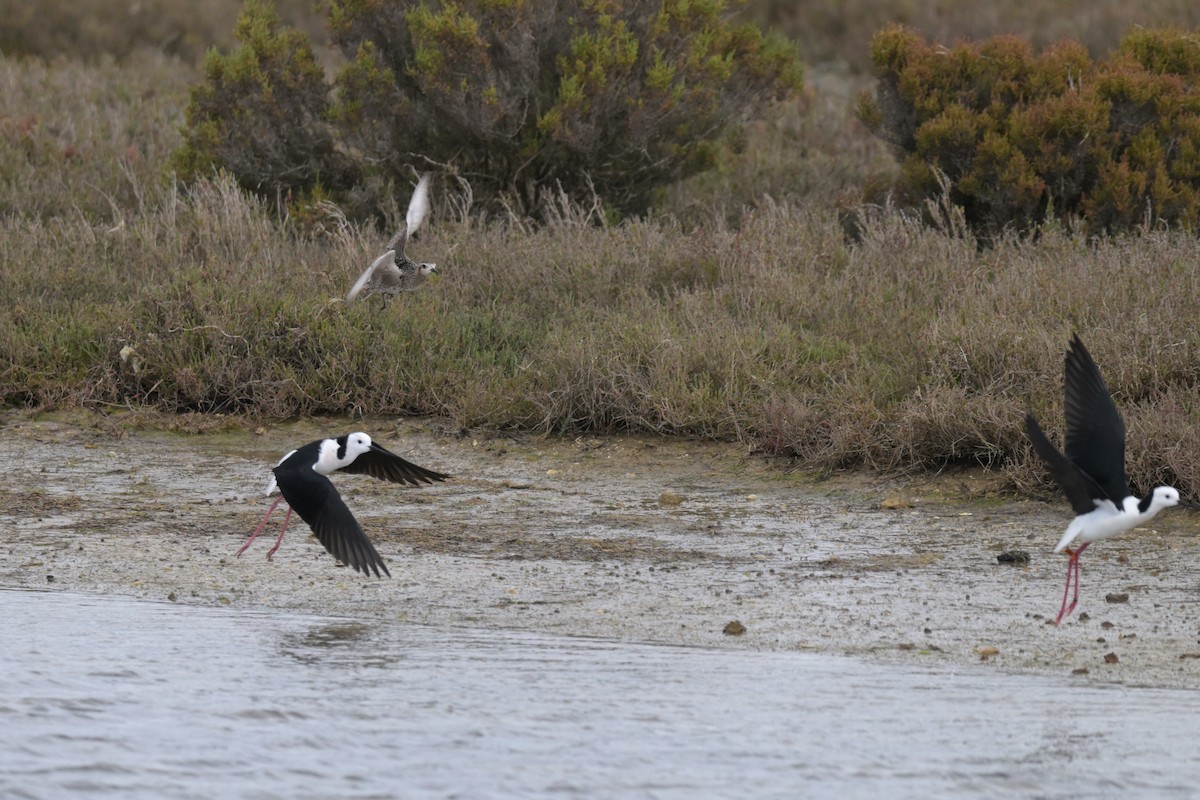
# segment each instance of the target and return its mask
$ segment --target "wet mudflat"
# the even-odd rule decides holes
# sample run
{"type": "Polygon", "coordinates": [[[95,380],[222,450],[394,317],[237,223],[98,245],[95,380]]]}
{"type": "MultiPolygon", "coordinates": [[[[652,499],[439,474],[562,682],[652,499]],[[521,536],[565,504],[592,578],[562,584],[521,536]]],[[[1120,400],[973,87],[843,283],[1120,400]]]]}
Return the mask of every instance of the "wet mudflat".
{"type": "Polygon", "coordinates": [[[730,445],[628,438],[565,440],[460,436],[427,422],[303,422],[260,431],[193,435],[128,430],[101,420],[8,417],[0,431],[0,460],[9,465],[0,495],[0,586],[129,596],[232,609],[275,609],[359,619],[576,635],[740,650],[825,653],[933,667],[973,664],[985,670],[1050,673],[1089,687],[1099,683],[1188,688],[1200,686],[1200,545],[1195,514],[1172,509],[1153,521],[1153,527],[1098,544],[1084,556],[1081,603],[1060,629],[1050,624],[1061,597],[1066,559],[1049,553],[1070,516],[1065,502],[1043,503],[993,493],[1003,481],[980,472],[906,480],[848,475],[819,480],[730,445]],[[269,468],[286,451],[320,435],[363,429],[414,462],[455,475],[453,482],[426,488],[402,488],[358,476],[334,476],[339,489],[390,566],[393,580],[368,579],[337,565],[301,524],[290,530],[273,562],[264,560],[278,522],[240,559],[232,556],[269,504],[261,495],[269,468]],[[1015,549],[1030,553],[1028,564],[1000,564],[996,556],[1015,549]]]}
{"type": "Polygon", "coordinates": [[[614,640],[201,606],[54,591],[0,590],[0,645],[6,678],[0,709],[0,796],[17,798],[102,797],[124,798],[611,797],[663,798],[1192,796],[1200,775],[1200,755],[1189,745],[1200,733],[1200,694],[1190,690],[1133,688],[970,667],[904,665],[818,654],[650,645],[614,640]]]}

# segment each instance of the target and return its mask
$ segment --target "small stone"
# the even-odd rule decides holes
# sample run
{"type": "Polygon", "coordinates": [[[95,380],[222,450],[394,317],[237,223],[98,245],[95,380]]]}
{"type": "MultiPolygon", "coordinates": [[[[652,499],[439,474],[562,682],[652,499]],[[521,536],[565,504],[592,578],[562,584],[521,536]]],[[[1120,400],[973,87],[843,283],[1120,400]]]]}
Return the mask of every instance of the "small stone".
{"type": "Polygon", "coordinates": [[[55,582],[56,578],[53,574],[48,574],[46,577],[47,583],[51,583],[55,582]]]}
{"type": "Polygon", "coordinates": [[[726,624],[723,629],[723,634],[731,636],[741,636],[746,632],[746,628],[739,620],[733,620],[726,624]]]}
{"type": "Polygon", "coordinates": [[[1086,612],[1082,612],[1078,615],[1077,620],[1081,622],[1085,622],[1090,620],[1090,615],[1086,612]]]}
{"type": "Polygon", "coordinates": [[[658,502],[660,506],[677,506],[684,502],[684,497],[673,491],[668,489],[663,491],[658,498],[658,502]]]}
{"type": "Polygon", "coordinates": [[[1078,667],[1080,668],[1073,669],[1071,674],[1076,675],[1084,675],[1089,674],[1089,669],[1086,667],[1078,667]]]}
{"type": "Polygon", "coordinates": [[[1105,597],[1107,603],[1116,604],[1127,603],[1129,599],[1129,593],[1108,593],[1105,597]]]}
{"type": "Polygon", "coordinates": [[[1017,550],[1011,550],[1000,553],[997,557],[997,561],[1002,564],[1025,565],[1029,564],[1030,560],[1030,556],[1027,551],[1017,550]]]}
{"type": "Polygon", "coordinates": [[[1119,658],[1115,652],[1110,652],[1104,656],[1104,660],[1106,664],[1114,664],[1119,663],[1119,658]]]}
{"type": "Polygon", "coordinates": [[[1114,626],[1114,624],[1108,621],[1106,621],[1101,623],[1101,628],[1106,629],[1112,629],[1114,626]]]}
{"type": "Polygon", "coordinates": [[[174,602],[177,600],[177,596],[175,592],[174,593],[173,591],[168,594],[167,599],[172,602],[174,602]]]}
{"type": "Polygon", "coordinates": [[[902,651],[911,651],[916,649],[915,645],[911,643],[902,643],[898,645],[898,649],[902,651]]]}

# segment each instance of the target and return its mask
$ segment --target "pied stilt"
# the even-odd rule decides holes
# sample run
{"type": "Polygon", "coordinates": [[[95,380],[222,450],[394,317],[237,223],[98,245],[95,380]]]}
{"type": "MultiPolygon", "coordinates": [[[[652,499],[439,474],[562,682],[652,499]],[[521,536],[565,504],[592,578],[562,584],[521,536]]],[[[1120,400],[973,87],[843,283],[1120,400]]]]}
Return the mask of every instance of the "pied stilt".
{"type": "Polygon", "coordinates": [[[428,215],[430,174],[426,173],[421,177],[410,201],[404,225],[387,245],[386,250],[359,277],[346,296],[346,302],[351,302],[365,290],[367,294],[381,294],[385,307],[388,299],[403,291],[414,291],[429,275],[439,273],[435,263],[416,263],[405,256],[405,246],[408,239],[414,236],[428,215]]]}
{"type": "Polygon", "coordinates": [[[382,480],[417,485],[447,479],[447,475],[417,466],[372,441],[366,433],[357,432],[335,438],[316,440],[286,454],[273,469],[273,474],[266,491],[268,496],[278,489],[281,494],[274,502],[260,523],[236,555],[240,556],[263,530],[271,514],[283,499],[289,506],[280,534],[267,556],[268,561],[279,548],[293,509],[307,523],[328,552],[343,562],[369,576],[371,569],[380,578],[380,570],[391,577],[387,567],[327,476],[335,471],[365,474],[382,480]]]}
{"type": "Polygon", "coordinates": [[[1069,525],[1054,551],[1068,553],[1066,586],[1056,625],[1076,607],[1079,593],[1079,556],[1093,542],[1110,537],[1147,522],[1161,510],[1179,504],[1179,492],[1171,487],[1159,486],[1142,499],[1131,494],[1125,471],[1125,428],[1122,419],[1094,362],[1078,336],[1074,335],[1065,358],[1064,379],[1065,453],[1058,450],[1048,439],[1030,412],[1026,417],[1026,429],[1034,450],[1046,464],[1051,475],[1063,490],[1077,515],[1069,525]],[[1069,606],[1067,600],[1073,580],[1076,589],[1069,606]],[[1075,541],[1082,542],[1075,550],[1069,548],[1075,541]]]}

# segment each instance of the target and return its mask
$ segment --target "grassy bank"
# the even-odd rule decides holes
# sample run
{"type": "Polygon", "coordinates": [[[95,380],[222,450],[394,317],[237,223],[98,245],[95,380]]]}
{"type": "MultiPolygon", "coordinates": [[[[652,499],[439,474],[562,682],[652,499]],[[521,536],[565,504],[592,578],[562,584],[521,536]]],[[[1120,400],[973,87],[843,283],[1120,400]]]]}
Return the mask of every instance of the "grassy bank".
{"type": "Polygon", "coordinates": [[[444,277],[380,310],[378,300],[347,306],[338,300],[389,234],[348,224],[333,211],[285,222],[220,178],[181,193],[161,167],[177,143],[180,111],[192,73],[172,60],[147,55],[122,64],[72,65],[0,60],[0,79],[13,103],[0,125],[0,392],[7,407],[146,407],[168,412],[225,412],[256,420],[315,413],[448,416],[461,426],[554,432],[639,431],[740,440],[816,467],[926,468],[977,462],[1007,469],[1018,486],[1031,486],[1044,475],[1025,445],[1020,419],[1031,406],[1055,437],[1061,425],[1061,356],[1071,331],[1079,331],[1100,363],[1130,427],[1130,468],[1139,489],[1167,479],[1194,493],[1200,486],[1197,455],[1200,293],[1195,272],[1200,247],[1192,236],[1158,230],[1090,243],[1062,231],[1047,231],[1035,242],[1001,241],[992,250],[885,212],[863,220],[861,241],[848,241],[830,199],[890,165],[841,104],[816,81],[806,97],[748,132],[750,146],[718,172],[671,193],[661,216],[607,228],[590,225],[583,210],[567,203],[558,223],[535,230],[516,220],[481,221],[459,211],[453,185],[438,184],[434,220],[409,255],[439,262],[444,277]],[[756,176],[777,182],[765,197],[756,176]]]}
{"type": "Polygon", "coordinates": [[[928,467],[963,461],[1012,466],[1025,481],[1031,473],[1020,422],[1027,404],[1054,428],[1059,423],[1062,349],[1072,329],[1085,337],[1119,399],[1131,428],[1131,466],[1140,485],[1166,478],[1197,487],[1200,465],[1187,441],[1200,419],[1196,398],[1200,305],[1195,238],[1161,231],[1090,245],[1066,234],[1049,233],[1035,244],[1009,241],[989,251],[893,216],[869,222],[863,242],[850,245],[832,213],[779,206],[747,214],[740,229],[686,231],[670,223],[648,222],[603,229],[567,223],[547,230],[442,222],[411,247],[418,255],[442,260],[444,277],[380,310],[377,301],[346,306],[338,300],[375,245],[354,228],[321,240],[294,236],[230,186],[216,183],[114,230],[70,218],[37,224],[9,218],[0,232],[0,257],[8,267],[0,282],[4,401],[10,405],[147,404],[166,411],[232,412],[271,418],[310,413],[436,414],[465,425],[561,432],[633,430],[746,440],[817,466],[928,467]]]}

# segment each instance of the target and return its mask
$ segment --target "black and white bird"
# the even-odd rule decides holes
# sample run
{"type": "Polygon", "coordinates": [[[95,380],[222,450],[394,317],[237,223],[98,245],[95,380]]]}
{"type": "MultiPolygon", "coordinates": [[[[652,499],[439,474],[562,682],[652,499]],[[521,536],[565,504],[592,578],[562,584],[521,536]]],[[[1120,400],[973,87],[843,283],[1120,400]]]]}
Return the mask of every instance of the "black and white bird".
{"type": "Polygon", "coordinates": [[[405,256],[405,246],[408,239],[415,235],[428,216],[430,173],[425,173],[420,179],[408,206],[405,224],[387,245],[385,251],[361,275],[347,293],[346,302],[353,302],[364,290],[367,295],[379,293],[382,297],[384,304],[398,293],[417,289],[429,275],[438,273],[437,265],[433,263],[416,263],[405,256]]]}
{"type": "Polygon", "coordinates": [[[282,494],[274,502],[260,523],[236,555],[240,556],[261,532],[280,501],[286,501],[289,507],[280,534],[267,556],[268,561],[279,548],[293,509],[307,523],[328,552],[341,561],[368,576],[372,570],[377,578],[391,573],[327,476],[336,471],[363,474],[391,482],[417,485],[445,480],[449,476],[413,464],[372,441],[368,434],[357,432],[335,438],[316,440],[286,454],[276,465],[266,491],[267,497],[277,489],[282,494]]]}
{"type": "Polygon", "coordinates": [[[1093,542],[1113,536],[1148,522],[1161,510],[1180,504],[1180,495],[1175,488],[1161,485],[1140,500],[1130,492],[1125,471],[1125,426],[1095,363],[1078,336],[1074,334],[1065,358],[1064,381],[1065,453],[1058,450],[1048,439],[1031,413],[1026,415],[1026,430],[1033,447],[1067,497],[1077,515],[1069,525],[1054,551],[1069,554],[1066,585],[1056,625],[1076,607],[1079,593],[1079,556],[1093,542]],[[1069,606],[1066,602],[1074,579],[1075,592],[1069,606]],[[1082,542],[1076,549],[1070,549],[1074,542],[1082,542]]]}

